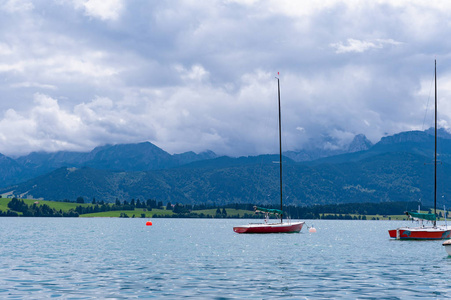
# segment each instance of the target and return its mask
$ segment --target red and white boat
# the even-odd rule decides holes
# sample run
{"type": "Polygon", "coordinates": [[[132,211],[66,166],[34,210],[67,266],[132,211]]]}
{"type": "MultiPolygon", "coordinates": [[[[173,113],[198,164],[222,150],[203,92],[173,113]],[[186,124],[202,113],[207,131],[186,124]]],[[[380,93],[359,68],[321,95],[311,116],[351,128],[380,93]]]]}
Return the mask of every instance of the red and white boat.
{"type": "Polygon", "coordinates": [[[416,227],[403,227],[388,231],[391,238],[395,238],[399,240],[405,240],[403,239],[414,240],[436,240],[447,239],[451,238],[451,226],[443,225],[437,225],[436,222],[435,214],[428,214],[411,212],[407,212],[410,218],[420,222],[420,226],[416,227]],[[423,221],[429,221],[433,222],[431,226],[427,226],[423,225],[423,221]]]}
{"type": "Polygon", "coordinates": [[[279,78],[276,77],[278,82],[278,97],[279,119],[279,151],[280,179],[280,210],[274,209],[261,208],[254,206],[255,212],[265,213],[265,222],[256,224],[257,223],[251,223],[247,225],[233,227],[234,232],[239,233],[297,233],[301,231],[304,222],[283,222],[282,180],[282,154],[281,131],[281,121],[280,98],[280,87],[279,78]],[[276,216],[280,216],[280,223],[269,223],[269,214],[275,214],[276,216]]]}
{"type": "Polygon", "coordinates": [[[237,233],[299,233],[304,225],[304,222],[298,222],[296,223],[283,223],[261,224],[263,223],[255,224],[251,223],[247,225],[239,226],[232,228],[237,233]]]}
{"type": "Polygon", "coordinates": [[[402,240],[406,239],[411,240],[438,240],[447,239],[451,238],[451,226],[429,226],[427,227],[403,227],[393,230],[389,230],[390,237],[402,240]]]}
{"type": "Polygon", "coordinates": [[[291,222],[290,220],[284,223],[281,216],[281,223],[269,223],[269,214],[283,215],[283,212],[281,210],[261,208],[254,206],[255,211],[265,213],[266,217],[264,223],[251,223],[247,225],[233,227],[234,232],[239,233],[299,233],[301,230],[305,222],[291,222]]]}
{"type": "Polygon", "coordinates": [[[420,226],[416,227],[403,227],[392,230],[389,230],[390,238],[395,238],[401,240],[434,240],[447,239],[451,238],[451,226],[443,225],[437,225],[436,217],[437,181],[437,97],[436,62],[435,60],[435,144],[434,167],[434,214],[428,214],[417,212],[405,212],[412,219],[420,222],[420,226]],[[424,226],[422,221],[428,221],[432,222],[432,226],[424,226]]]}

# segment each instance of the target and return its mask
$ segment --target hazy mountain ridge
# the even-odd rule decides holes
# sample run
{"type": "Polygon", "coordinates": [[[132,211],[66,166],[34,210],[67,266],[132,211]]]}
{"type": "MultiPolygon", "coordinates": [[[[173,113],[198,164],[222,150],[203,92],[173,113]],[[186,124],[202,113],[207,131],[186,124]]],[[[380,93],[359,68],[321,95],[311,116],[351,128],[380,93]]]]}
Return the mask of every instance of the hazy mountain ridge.
{"type": "MultiPolygon", "coordinates": [[[[74,168],[63,167],[11,187],[2,189],[1,193],[13,191],[15,195],[31,195],[36,198],[40,197],[51,200],[74,199],[80,196],[112,202],[117,198],[124,200],[134,198],[185,203],[209,203],[222,204],[239,202],[252,203],[274,203],[278,199],[279,187],[278,155],[265,155],[233,158],[229,157],[218,157],[212,152],[197,154],[190,152],[172,155],[149,143],[127,145],[105,146],[90,153],[90,160],[85,160],[85,166],[74,168]]],[[[427,130],[400,133],[383,139],[374,145],[370,144],[365,136],[357,136],[348,148],[349,152],[308,162],[297,162],[284,155],[284,197],[287,204],[305,205],[353,202],[410,201],[422,199],[425,204],[431,204],[433,181],[433,168],[431,164],[434,149],[433,138],[427,130]]],[[[440,158],[442,162],[439,168],[439,183],[448,182],[451,177],[451,139],[439,138],[440,158]]],[[[443,195],[451,194],[451,189],[445,184],[439,184],[439,193],[443,195]]],[[[26,163],[38,165],[37,160],[28,159],[26,163]]],[[[66,153],[67,157],[76,157],[74,153],[70,154],[66,153]]],[[[65,157],[60,153],[53,156],[65,157]]],[[[13,165],[16,161],[6,160],[13,165]]]]}
{"type": "Polygon", "coordinates": [[[75,168],[89,167],[94,169],[118,171],[142,171],[162,169],[174,167],[200,160],[209,159],[217,157],[215,153],[211,151],[207,151],[197,154],[193,152],[189,152],[172,155],[149,142],[129,144],[106,145],[97,147],[89,152],[80,152],[60,151],[52,153],[42,152],[33,152],[27,155],[13,159],[0,154],[0,171],[2,171],[0,188],[39,176],[63,167],[77,167],[75,168]]]}
{"type": "MultiPolygon", "coordinates": [[[[218,157],[215,153],[209,150],[198,154],[191,151],[172,155],[149,142],[145,142],[134,144],[123,144],[98,146],[89,152],[83,152],[61,151],[51,153],[43,152],[33,152],[27,155],[19,157],[15,159],[7,158],[9,162],[0,160],[0,169],[7,169],[0,178],[0,188],[4,187],[48,173],[56,169],[64,167],[75,167],[77,168],[88,167],[95,169],[118,171],[143,171],[163,169],[178,167],[200,161],[213,159],[218,157]]],[[[339,150],[321,149],[313,147],[309,150],[302,150],[298,152],[290,151],[284,153],[285,156],[297,161],[310,161],[323,157],[327,157],[343,153],[357,151],[354,149],[366,149],[372,145],[364,135],[357,135],[346,150],[339,150]]]]}
{"type": "Polygon", "coordinates": [[[298,151],[290,151],[284,152],[284,155],[298,162],[310,161],[333,156],[367,150],[373,146],[373,143],[367,139],[365,135],[361,134],[357,134],[354,138],[350,144],[342,148],[337,147],[332,149],[325,147],[308,147],[305,149],[298,151]]]}
{"type": "Polygon", "coordinates": [[[7,186],[6,185],[10,180],[10,178],[20,178],[20,174],[23,172],[23,168],[14,160],[4,155],[0,154],[0,182],[4,182],[3,186],[7,186]]]}
{"type": "MultiPolygon", "coordinates": [[[[260,203],[265,204],[278,203],[279,195],[279,187],[278,164],[271,163],[261,164],[236,164],[232,166],[192,168],[180,168],[150,171],[122,172],[83,168],[79,169],[61,168],[50,173],[28,181],[13,188],[17,195],[27,194],[52,200],[70,199],[75,200],[79,195],[90,201],[93,198],[110,202],[117,198],[122,200],[139,199],[154,199],[166,202],[190,204],[199,203],[221,204],[241,202],[246,203],[260,203]]],[[[429,165],[424,165],[424,156],[407,153],[386,153],[355,162],[340,164],[324,164],[312,166],[292,162],[284,165],[284,202],[288,204],[305,205],[356,202],[414,201],[422,198],[425,205],[432,202],[433,168],[429,165]]],[[[442,164],[440,174],[441,181],[446,182],[451,179],[451,171],[450,164],[442,164]]],[[[439,193],[448,195],[451,191],[447,185],[441,185],[439,193]]]]}

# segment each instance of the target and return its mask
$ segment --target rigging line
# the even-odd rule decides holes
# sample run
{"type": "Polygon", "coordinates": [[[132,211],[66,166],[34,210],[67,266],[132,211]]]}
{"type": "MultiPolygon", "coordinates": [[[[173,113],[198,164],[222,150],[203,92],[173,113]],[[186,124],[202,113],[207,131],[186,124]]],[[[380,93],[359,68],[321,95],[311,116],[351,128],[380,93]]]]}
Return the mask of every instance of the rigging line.
{"type": "Polygon", "coordinates": [[[422,131],[424,131],[425,130],[424,125],[425,125],[425,121],[426,119],[429,106],[431,95],[434,79],[434,75],[435,77],[434,73],[431,80],[430,91],[429,93],[427,105],[425,113],[422,127],[422,131]]]}

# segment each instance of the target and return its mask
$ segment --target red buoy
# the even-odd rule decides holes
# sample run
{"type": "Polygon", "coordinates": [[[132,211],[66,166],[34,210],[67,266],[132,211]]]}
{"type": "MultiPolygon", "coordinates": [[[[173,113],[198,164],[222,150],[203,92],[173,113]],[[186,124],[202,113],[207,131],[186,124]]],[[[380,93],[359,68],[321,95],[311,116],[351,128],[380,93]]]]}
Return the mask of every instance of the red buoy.
{"type": "Polygon", "coordinates": [[[152,222],[151,221],[147,221],[146,224],[146,226],[152,226],[152,222]]]}

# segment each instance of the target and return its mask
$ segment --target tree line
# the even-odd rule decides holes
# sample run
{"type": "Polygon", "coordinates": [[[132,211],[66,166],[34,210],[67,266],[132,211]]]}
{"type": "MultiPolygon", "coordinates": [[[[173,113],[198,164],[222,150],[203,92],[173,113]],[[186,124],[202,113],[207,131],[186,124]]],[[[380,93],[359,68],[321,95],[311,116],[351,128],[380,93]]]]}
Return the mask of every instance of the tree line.
{"type": "MultiPolygon", "coordinates": [[[[133,199],[129,201],[125,200],[121,201],[116,199],[114,203],[107,203],[93,199],[89,205],[85,205],[85,201],[82,197],[78,197],[75,203],[80,203],[75,208],[68,211],[64,211],[53,208],[46,204],[36,204],[28,205],[22,200],[14,198],[8,203],[8,210],[4,212],[0,210],[0,217],[10,216],[19,216],[22,212],[22,216],[37,217],[77,217],[84,214],[112,211],[133,211],[136,209],[143,209],[143,211],[152,211],[152,209],[164,209],[168,211],[172,211],[172,214],[153,214],[154,218],[164,217],[183,218],[261,218],[262,216],[253,212],[254,204],[244,203],[238,203],[219,206],[204,204],[194,204],[196,205],[167,202],[165,206],[162,201],[158,201],[151,199],[143,201],[133,199]],[[230,209],[250,211],[240,215],[238,212],[234,213],[230,209]],[[214,214],[207,214],[200,211],[203,210],[214,210],[214,214]]],[[[288,205],[283,207],[285,216],[294,219],[356,219],[365,220],[367,215],[399,215],[409,210],[416,210],[418,206],[418,202],[382,202],[380,203],[351,203],[305,206],[288,205]]],[[[281,209],[276,205],[258,205],[261,207],[272,209],[281,209]]],[[[126,213],[122,213],[121,217],[128,217],[126,213]]],[[[141,214],[142,218],[146,214],[141,214]]]]}
{"type": "MultiPolygon", "coordinates": [[[[119,200],[117,198],[113,204],[105,203],[104,201],[96,202],[94,198],[90,205],[86,206],[80,205],[76,206],[75,211],[79,214],[85,214],[102,212],[111,211],[132,211],[136,209],[136,208],[145,210],[146,211],[152,211],[153,208],[163,208],[163,202],[157,202],[156,200],[150,199],[143,201],[132,199],[129,203],[126,199],[122,202],[119,200]]],[[[82,202],[80,199],[81,197],[77,198],[77,203],[84,203],[84,199],[82,202]]]]}
{"type": "MultiPolygon", "coordinates": [[[[366,220],[366,215],[398,215],[402,214],[406,211],[415,211],[418,207],[418,202],[413,201],[411,202],[392,202],[370,203],[351,203],[322,205],[302,206],[297,206],[293,205],[283,206],[284,216],[294,219],[335,219],[358,220],[366,220]]],[[[203,204],[191,205],[185,205],[177,203],[173,206],[169,201],[165,209],[173,209],[174,215],[154,215],[154,217],[166,217],[181,218],[185,217],[204,218],[261,218],[261,215],[250,212],[243,215],[227,213],[226,208],[240,210],[253,211],[254,204],[244,203],[238,203],[219,206],[203,204]],[[216,213],[212,215],[195,212],[199,210],[208,210],[216,209],[216,213]]],[[[280,209],[279,205],[257,205],[260,207],[271,209],[280,209]]],[[[424,207],[421,209],[431,211],[430,207],[424,207]]],[[[269,218],[276,218],[274,215],[269,218]]]]}
{"type": "Polygon", "coordinates": [[[23,217],[78,217],[79,215],[78,213],[72,210],[66,211],[59,210],[52,208],[46,204],[38,205],[34,202],[32,205],[28,205],[22,200],[16,199],[18,198],[13,198],[8,204],[9,211],[4,212],[0,210],[0,216],[19,216],[18,212],[21,212],[23,217]]]}
{"type": "MultiPolygon", "coordinates": [[[[102,212],[109,211],[128,210],[132,211],[136,208],[140,208],[151,212],[152,208],[162,207],[164,203],[150,199],[144,202],[139,200],[135,201],[133,198],[129,203],[126,199],[122,202],[116,199],[115,203],[111,204],[103,202],[104,201],[96,202],[94,198],[90,205],[79,205],[74,209],[69,209],[68,211],[58,210],[49,206],[50,205],[44,204],[34,203],[31,205],[26,204],[23,200],[16,198],[12,198],[8,205],[7,205],[9,209],[5,212],[0,209],[0,217],[15,217],[20,215],[21,212],[23,217],[78,217],[83,214],[102,212]]],[[[78,197],[76,203],[84,203],[81,197],[78,197]]],[[[67,203],[71,201],[63,201],[67,203]]]]}

